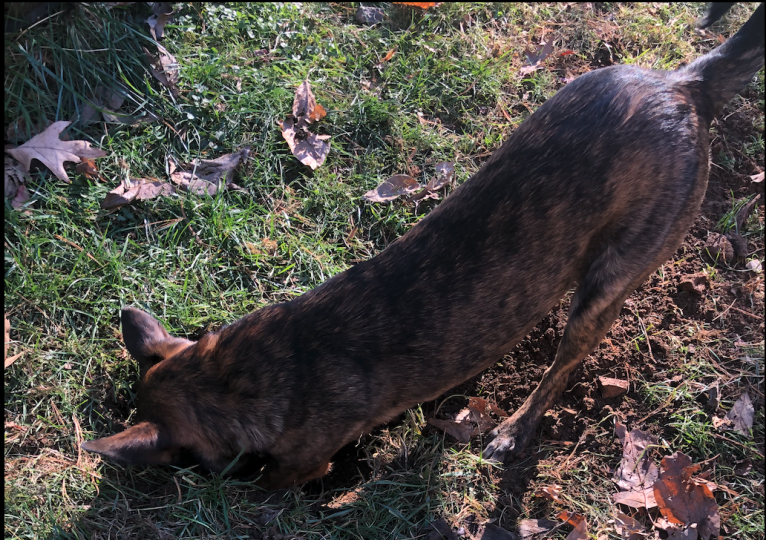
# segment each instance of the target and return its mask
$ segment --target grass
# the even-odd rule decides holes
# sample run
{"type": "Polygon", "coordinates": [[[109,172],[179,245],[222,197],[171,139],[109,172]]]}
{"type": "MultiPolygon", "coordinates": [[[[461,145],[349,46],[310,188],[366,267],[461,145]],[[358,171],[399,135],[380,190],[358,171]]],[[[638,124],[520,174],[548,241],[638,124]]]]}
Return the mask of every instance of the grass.
{"type": "MultiPolygon", "coordinates": [[[[35,25],[5,36],[5,142],[19,145],[52,121],[75,119],[98,85],[116,89],[128,96],[121,113],[160,120],[130,126],[100,123],[70,128],[70,138],[89,140],[109,153],[97,163],[105,182],[71,172],[72,184],[62,184],[44,170],[32,173],[30,202],[22,213],[5,206],[5,311],[13,326],[11,354],[23,354],[5,373],[5,538],[412,538],[430,521],[442,517],[472,534],[487,520],[512,531],[523,518],[554,518],[562,508],[586,514],[593,538],[615,538],[610,474],[621,454],[613,439],[613,413],[591,413],[575,450],[537,438],[527,457],[505,470],[489,467],[478,459],[480,442],[459,446],[425,424],[442,401],[413,410],[349,448],[328,480],[281,492],[263,492],[250,484],[181,468],[126,469],[79,451],[80,441],[116,432],[134,422],[136,366],[121,346],[118,315],[121,306],[133,305],[152,312],[176,335],[196,338],[267,304],[294,298],[335,274],[378,253],[439,203],[366,205],[360,196],[392,174],[407,173],[426,181],[439,161],[454,161],[458,183],[464,182],[529,114],[576,75],[614,62],[671,70],[718,44],[689,30],[701,7],[687,4],[589,5],[448,3],[423,13],[381,3],[389,18],[372,28],[353,22],[356,4],[196,4],[179,4],[163,44],[181,64],[180,96],[175,98],[152,77],[142,49],[157,50],[144,21],[151,14],[143,3],[110,9],[94,4],[67,4],[35,25]],[[225,192],[209,199],[183,193],[104,212],[98,204],[123,176],[164,178],[167,155],[183,161],[217,156],[249,144],[253,151],[238,180],[246,192],[225,192]],[[327,162],[313,173],[292,157],[275,123],[290,112],[295,88],[307,77],[328,114],[318,130],[332,136],[327,162]],[[540,41],[544,30],[558,33],[557,49],[575,53],[549,59],[545,68],[523,78],[518,73],[527,45],[540,41]],[[567,508],[534,495],[537,487],[562,484],[567,508]]],[[[724,410],[745,387],[763,393],[763,340],[734,348],[735,336],[757,335],[722,318],[710,323],[682,316],[672,331],[661,330],[662,313],[643,314],[646,331],[628,328],[626,314],[608,337],[627,358],[646,354],[646,339],[662,341],[667,349],[667,367],[637,379],[638,392],[627,395],[618,415],[633,407],[639,416],[668,403],[640,427],[662,435],[665,455],[680,449],[699,461],[721,454],[713,480],[740,494],[716,492],[727,532],[758,539],[763,531],[763,411],[758,408],[754,438],[715,432],[696,398],[714,380],[723,380],[724,410]],[[733,465],[749,458],[755,465],[749,477],[736,474],[733,465]],[[697,344],[693,362],[687,362],[690,344],[697,344]]],[[[763,70],[747,97],[738,97],[726,111],[748,110],[744,141],[723,123],[714,126],[716,166],[739,172],[751,161],[763,163],[763,70]]],[[[713,30],[726,36],[740,27],[754,8],[740,4],[713,30]]],[[[748,237],[763,244],[763,217],[756,208],[748,237]]],[[[764,304],[761,287],[744,284],[753,311],[764,304]]],[[[676,259],[678,266],[698,264],[700,250],[676,259]]],[[[567,527],[553,534],[565,538],[567,527]]]]}

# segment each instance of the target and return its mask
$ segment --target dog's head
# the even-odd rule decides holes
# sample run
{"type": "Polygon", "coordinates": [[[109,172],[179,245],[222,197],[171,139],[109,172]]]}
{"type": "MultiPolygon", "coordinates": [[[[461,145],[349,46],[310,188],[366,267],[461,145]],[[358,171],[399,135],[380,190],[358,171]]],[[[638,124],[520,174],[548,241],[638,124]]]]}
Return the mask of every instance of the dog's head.
{"type": "Polygon", "coordinates": [[[153,367],[166,360],[178,355],[191,354],[190,349],[196,342],[170,336],[161,323],[147,313],[134,308],[126,308],[122,310],[121,317],[124,342],[129,352],[138,361],[140,374],[139,392],[141,397],[139,408],[144,421],[118,434],[82,443],[82,449],[98,453],[123,464],[170,464],[178,462],[183,443],[179,438],[173,422],[175,414],[171,411],[163,411],[161,408],[173,403],[173,396],[167,396],[162,400],[152,399],[152,393],[145,383],[153,367]]]}

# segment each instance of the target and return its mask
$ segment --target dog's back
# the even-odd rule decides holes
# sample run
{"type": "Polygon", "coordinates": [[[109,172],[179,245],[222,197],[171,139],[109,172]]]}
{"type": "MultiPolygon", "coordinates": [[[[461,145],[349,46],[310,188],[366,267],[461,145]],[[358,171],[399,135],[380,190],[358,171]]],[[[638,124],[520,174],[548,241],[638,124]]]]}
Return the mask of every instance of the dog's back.
{"type": "Polygon", "coordinates": [[[524,406],[496,430],[484,456],[499,460],[519,452],[534,433],[540,418],[564,388],[568,375],[605,335],[627,295],[676,250],[696,215],[708,181],[708,129],[714,115],[763,66],[763,5],[736,35],[713,52],[672,73],[618,65],[589,73],[569,84],[528,118],[477,173],[385,252],[342,273],[295,300],[259,310],[194,344],[173,342],[171,356],[151,352],[170,340],[136,309],[122,315],[127,347],[142,364],[141,412],[152,432],[123,433],[85,446],[125,462],[168,462],[168,449],[191,448],[209,467],[220,470],[241,451],[271,455],[278,462],[268,479],[275,486],[323,475],[334,452],[366,431],[418,402],[429,400],[483,370],[511,349],[571,287],[577,285],[565,334],[553,364],[524,406]]]}

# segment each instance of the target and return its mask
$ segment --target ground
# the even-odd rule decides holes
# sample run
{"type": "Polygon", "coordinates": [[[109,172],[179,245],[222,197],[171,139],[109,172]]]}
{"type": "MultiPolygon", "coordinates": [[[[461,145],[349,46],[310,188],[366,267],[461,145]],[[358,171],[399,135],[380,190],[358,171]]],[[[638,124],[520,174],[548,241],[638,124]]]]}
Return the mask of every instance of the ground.
{"type": "MultiPolygon", "coordinates": [[[[499,364],[437,399],[411,410],[339,452],[327,477],[290,490],[266,492],[247,482],[188,469],[121,467],[79,450],[79,442],[119,431],[135,422],[135,365],[122,345],[118,319],[120,305],[135,305],[156,313],[174,334],[195,338],[266,304],[291,299],[357,262],[374,256],[440,203],[364,203],[360,196],[392,174],[405,173],[427,182],[439,161],[455,162],[457,183],[467,180],[522,120],[575,76],[614,63],[671,70],[709,50],[740,27],[755,7],[740,4],[704,37],[691,29],[702,4],[446,4],[423,11],[381,4],[388,18],[372,27],[354,21],[357,4],[178,5],[163,42],[181,66],[178,97],[151,77],[142,47],[156,50],[144,21],[151,14],[146,6],[52,8],[38,23],[6,33],[5,106],[6,144],[19,145],[51,121],[73,118],[96,84],[121,84],[131,90],[126,113],[158,115],[162,120],[130,126],[102,122],[73,130],[71,138],[89,140],[110,154],[98,162],[102,180],[69,170],[72,184],[61,183],[40,167],[29,182],[32,199],[20,212],[5,202],[5,313],[12,325],[9,355],[22,354],[5,372],[5,538],[413,538],[438,517],[470,539],[488,522],[513,532],[524,518],[556,519],[562,509],[584,514],[592,538],[615,538],[612,472],[623,454],[614,434],[615,420],[658,436],[654,460],[680,450],[712,472],[724,537],[761,539],[764,526],[764,277],[745,264],[764,260],[764,185],[750,178],[764,169],[764,70],[712,123],[710,183],[700,214],[678,252],[629,298],[608,336],[571,377],[564,399],[547,415],[524,456],[502,468],[480,461],[482,439],[461,445],[426,422],[430,417],[447,418],[466,406],[468,396],[482,396],[510,413],[523,403],[552,359],[566,323],[568,296],[499,364]],[[245,190],[205,198],[183,193],[104,212],[98,204],[123,176],[166,178],[165,155],[172,154],[184,161],[232,152],[246,143],[254,150],[237,181],[245,190]],[[307,77],[328,114],[317,129],[332,136],[328,161],[314,172],[296,161],[275,124],[291,110],[294,89],[307,77]],[[740,231],[747,242],[746,257],[728,262],[711,260],[705,247],[714,233],[728,232],[734,209],[758,193],[761,197],[740,231]],[[757,411],[752,435],[716,430],[712,424],[746,391],[757,411]],[[537,71],[520,76],[526,49],[546,38],[555,40],[554,50],[537,71]],[[605,400],[596,381],[601,375],[630,381],[628,393],[605,400]],[[540,496],[541,488],[561,485],[561,501],[540,496]],[[708,392],[718,385],[721,406],[708,408],[708,392]]],[[[649,526],[649,515],[622,507],[649,526]]],[[[572,528],[566,525],[551,535],[563,539],[572,528]]]]}

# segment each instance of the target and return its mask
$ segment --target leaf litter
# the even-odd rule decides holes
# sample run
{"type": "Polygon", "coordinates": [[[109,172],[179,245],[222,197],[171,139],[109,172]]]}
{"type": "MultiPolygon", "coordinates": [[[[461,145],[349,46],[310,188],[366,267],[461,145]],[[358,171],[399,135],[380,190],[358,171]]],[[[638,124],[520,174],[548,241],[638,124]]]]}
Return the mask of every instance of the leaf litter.
{"type": "Polygon", "coordinates": [[[487,413],[488,408],[492,409],[486,399],[478,397],[470,397],[468,407],[460,410],[453,420],[444,420],[433,418],[428,419],[428,423],[441,430],[456,439],[460,442],[465,444],[469,442],[471,438],[478,436],[491,430],[498,424],[487,413]]]}
{"type": "Polygon", "coordinates": [[[145,47],[143,50],[149,61],[152,75],[166,87],[169,89],[173,97],[178,97],[180,93],[176,85],[180,78],[180,70],[179,65],[175,56],[168,52],[166,48],[158,44],[158,56],[153,55],[145,47]]]}
{"type": "Polygon", "coordinates": [[[11,204],[14,209],[19,209],[29,200],[30,196],[25,183],[28,177],[26,173],[20,168],[20,164],[15,160],[5,155],[5,176],[4,193],[6,198],[11,200],[11,204]]]}
{"type": "Polygon", "coordinates": [[[90,143],[83,141],[64,141],[59,138],[62,131],[72,123],[69,121],[60,121],[52,124],[42,132],[17,148],[6,149],[6,151],[23,165],[25,173],[30,171],[31,160],[37,160],[44,164],[58,179],[70,184],[70,180],[63,166],[64,162],[80,163],[83,158],[97,159],[108,155],[103,150],[91,147],[90,143]]]}
{"type": "Polygon", "coordinates": [[[614,429],[623,446],[623,456],[620,465],[613,475],[613,481],[620,487],[622,491],[613,495],[613,501],[636,508],[652,508],[657,506],[654,496],[653,485],[658,477],[659,471],[655,463],[649,458],[649,447],[657,444],[657,439],[652,435],[637,429],[629,431],[618,421],[614,429]]]}
{"type": "Polygon", "coordinates": [[[161,2],[154,2],[152,6],[153,15],[148,18],[146,22],[149,24],[151,36],[156,40],[164,38],[164,29],[165,25],[172,21],[172,16],[173,11],[171,3],[161,2]]]}
{"type": "Polygon", "coordinates": [[[300,162],[314,170],[323,164],[329,153],[330,145],[327,141],[331,137],[327,135],[317,135],[309,130],[309,124],[320,120],[326,116],[326,110],[317,103],[308,80],[305,80],[296,91],[291,115],[279,123],[282,130],[282,136],[286,141],[292,153],[298,158],[300,162]]]}
{"type": "Polygon", "coordinates": [[[370,202],[390,202],[402,196],[409,196],[410,200],[417,201],[426,198],[438,198],[437,191],[448,184],[452,183],[455,170],[454,163],[444,162],[436,165],[435,169],[437,176],[430,180],[424,187],[410,175],[402,174],[395,175],[387,179],[374,189],[365,193],[362,198],[370,202]]]}

